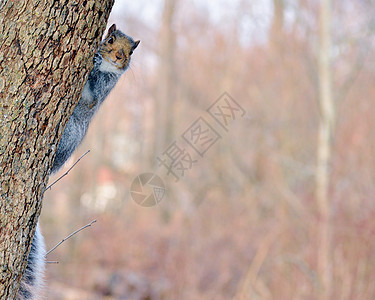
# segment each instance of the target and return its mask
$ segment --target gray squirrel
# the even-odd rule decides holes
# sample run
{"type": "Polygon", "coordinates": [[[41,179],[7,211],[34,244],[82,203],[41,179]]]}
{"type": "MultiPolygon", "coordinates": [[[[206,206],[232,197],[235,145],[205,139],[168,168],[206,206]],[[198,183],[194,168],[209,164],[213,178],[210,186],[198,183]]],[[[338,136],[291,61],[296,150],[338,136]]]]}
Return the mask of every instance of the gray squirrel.
{"type": "MultiPolygon", "coordinates": [[[[94,57],[94,66],[83,89],[82,95],[64,130],[62,137],[58,146],[53,165],[51,169],[51,173],[57,172],[69,158],[81,142],[86,134],[89,125],[94,115],[97,111],[115,85],[122,74],[126,71],[129,66],[131,55],[140,42],[134,40],[117,29],[114,23],[109,29],[105,38],[101,43],[94,57]]],[[[38,224],[34,236],[29,254],[27,267],[21,282],[21,286],[17,296],[17,300],[35,300],[40,299],[40,291],[43,286],[43,279],[45,264],[45,249],[44,240],[38,224]]]]}

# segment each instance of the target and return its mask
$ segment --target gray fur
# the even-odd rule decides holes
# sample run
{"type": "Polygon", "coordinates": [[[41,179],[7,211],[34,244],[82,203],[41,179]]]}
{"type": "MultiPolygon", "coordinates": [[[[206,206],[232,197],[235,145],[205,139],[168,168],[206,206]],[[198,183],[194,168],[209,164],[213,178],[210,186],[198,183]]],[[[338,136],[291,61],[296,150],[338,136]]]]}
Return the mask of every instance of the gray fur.
{"type": "Polygon", "coordinates": [[[22,279],[20,289],[17,296],[17,300],[36,299],[41,299],[40,291],[42,290],[45,265],[45,246],[43,237],[40,231],[39,224],[38,224],[34,235],[28,259],[28,264],[25,272],[22,279]]]}
{"type": "Polygon", "coordinates": [[[96,54],[94,66],[85,85],[81,98],[69,120],[66,126],[59,144],[51,172],[53,173],[59,170],[74,152],[81,142],[86,134],[89,125],[94,115],[97,111],[117,82],[121,74],[115,73],[102,72],[99,68],[102,63],[103,59],[100,54],[96,54]]]}
{"type": "MultiPolygon", "coordinates": [[[[102,55],[99,53],[100,47],[94,58],[94,66],[84,87],[81,98],[67,124],[59,144],[51,172],[53,173],[58,171],[70,157],[74,151],[80,144],[86,134],[89,125],[94,115],[97,111],[117,82],[120,77],[127,69],[130,63],[130,56],[127,64],[124,69],[119,69],[103,59],[102,55]]],[[[126,37],[130,42],[134,50],[138,44],[130,37],[119,31],[116,32],[118,36],[126,37]]]]}
{"type": "MultiPolygon", "coordinates": [[[[124,69],[119,69],[103,59],[102,55],[99,53],[100,47],[95,55],[94,60],[94,66],[84,87],[81,98],[69,120],[66,126],[59,144],[57,150],[51,173],[57,172],[69,158],[82,141],[87,131],[89,125],[94,115],[97,111],[117,82],[121,75],[125,72],[129,65],[130,59],[124,69]]],[[[21,282],[21,287],[16,300],[34,300],[41,299],[40,292],[43,283],[43,279],[45,264],[45,249],[43,237],[40,232],[38,223],[32,243],[28,259],[28,264],[24,275],[21,282]]],[[[133,39],[118,31],[117,34],[127,37],[134,49],[139,44],[133,41],[133,39]]]]}

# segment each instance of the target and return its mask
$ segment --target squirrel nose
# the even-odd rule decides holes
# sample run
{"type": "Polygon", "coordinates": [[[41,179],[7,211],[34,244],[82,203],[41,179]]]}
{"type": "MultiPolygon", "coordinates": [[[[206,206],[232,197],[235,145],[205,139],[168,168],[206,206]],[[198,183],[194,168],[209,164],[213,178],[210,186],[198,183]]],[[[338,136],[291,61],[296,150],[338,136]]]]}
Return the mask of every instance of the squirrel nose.
{"type": "Polygon", "coordinates": [[[123,58],[123,54],[119,51],[118,52],[117,51],[115,55],[118,60],[122,59],[123,58]]]}

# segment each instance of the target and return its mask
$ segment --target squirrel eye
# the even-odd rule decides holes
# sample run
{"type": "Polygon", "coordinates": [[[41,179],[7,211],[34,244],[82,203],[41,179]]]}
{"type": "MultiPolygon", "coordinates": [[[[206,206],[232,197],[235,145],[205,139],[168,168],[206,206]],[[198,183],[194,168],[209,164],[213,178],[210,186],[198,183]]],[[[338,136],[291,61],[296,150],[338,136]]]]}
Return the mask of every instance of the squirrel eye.
{"type": "Polygon", "coordinates": [[[108,40],[107,42],[110,44],[113,44],[114,40],[115,39],[111,36],[108,40]]]}

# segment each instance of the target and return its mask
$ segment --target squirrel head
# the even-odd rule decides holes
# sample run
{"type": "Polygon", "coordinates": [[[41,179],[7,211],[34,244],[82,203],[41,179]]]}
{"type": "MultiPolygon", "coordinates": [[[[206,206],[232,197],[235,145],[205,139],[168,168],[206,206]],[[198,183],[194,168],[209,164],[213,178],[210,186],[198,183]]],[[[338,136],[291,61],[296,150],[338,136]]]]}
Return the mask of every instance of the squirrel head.
{"type": "Polygon", "coordinates": [[[104,60],[108,62],[116,68],[120,70],[126,70],[129,65],[131,56],[134,50],[139,45],[140,41],[134,41],[131,37],[126,35],[119,30],[116,29],[116,25],[114,23],[109,29],[107,34],[105,38],[102,42],[99,48],[99,52],[102,56],[104,60]]]}

